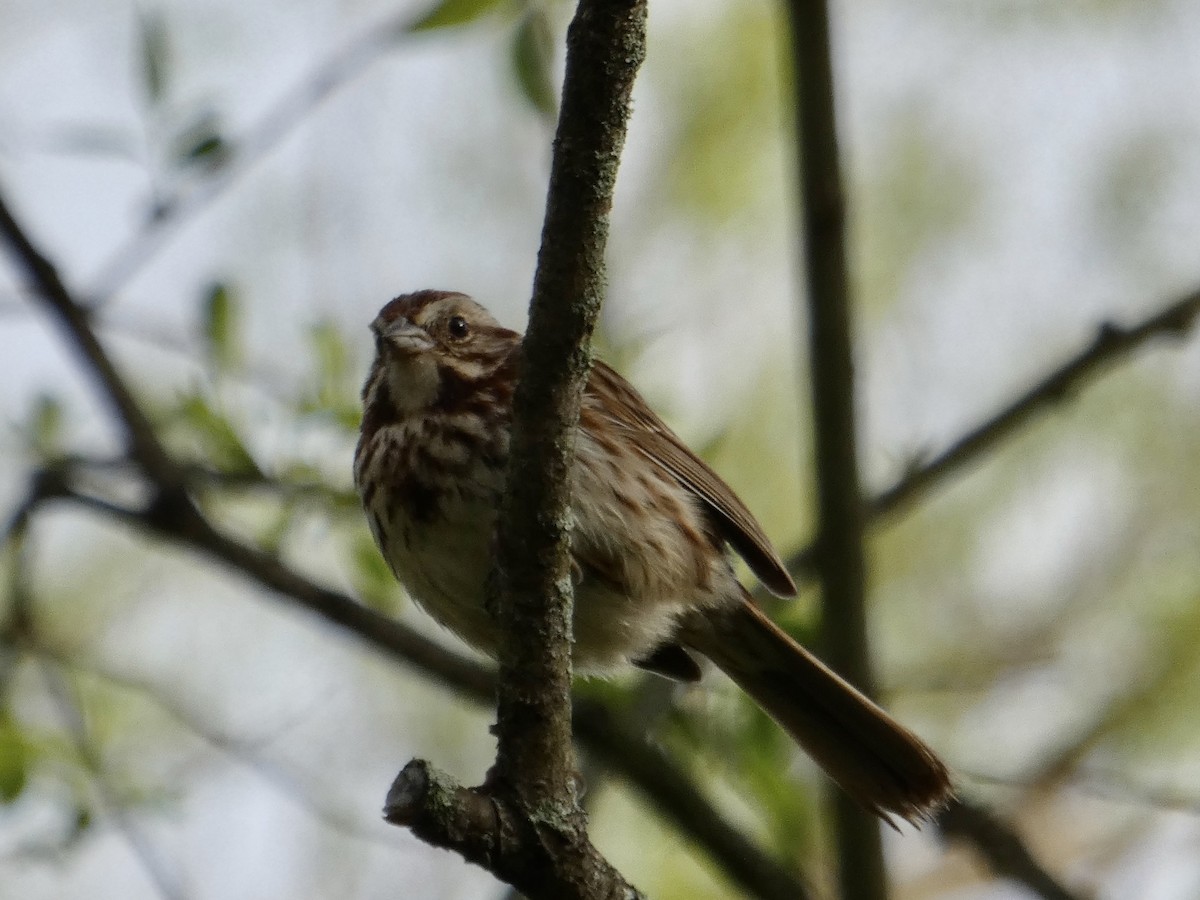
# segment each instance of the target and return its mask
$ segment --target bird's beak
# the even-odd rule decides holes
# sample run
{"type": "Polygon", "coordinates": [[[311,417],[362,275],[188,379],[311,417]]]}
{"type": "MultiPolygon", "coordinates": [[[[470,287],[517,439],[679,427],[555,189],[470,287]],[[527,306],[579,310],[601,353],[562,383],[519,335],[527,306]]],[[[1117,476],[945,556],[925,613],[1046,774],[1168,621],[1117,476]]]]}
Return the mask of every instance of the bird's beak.
{"type": "Polygon", "coordinates": [[[403,316],[387,323],[379,319],[372,323],[371,329],[375,334],[381,348],[404,355],[413,355],[429,351],[434,347],[434,343],[425,330],[403,316]]]}

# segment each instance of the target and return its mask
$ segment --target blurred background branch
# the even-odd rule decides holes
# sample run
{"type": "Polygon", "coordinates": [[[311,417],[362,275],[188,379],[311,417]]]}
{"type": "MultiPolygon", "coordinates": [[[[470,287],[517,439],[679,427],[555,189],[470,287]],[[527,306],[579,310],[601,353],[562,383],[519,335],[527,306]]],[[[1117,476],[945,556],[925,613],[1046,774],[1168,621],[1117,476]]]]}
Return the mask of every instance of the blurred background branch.
{"type": "MultiPolygon", "coordinates": [[[[925,499],[929,493],[943,487],[956,474],[981,460],[1001,442],[1015,436],[1042,416],[1073,399],[1094,380],[1122,362],[1131,361],[1135,352],[1151,341],[1162,338],[1181,340],[1188,337],[1200,312],[1200,290],[1193,290],[1143,319],[1127,326],[1108,321],[1099,326],[1095,338],[1080,352],[1068,358],[988,418],[954,440],[942,451],[929,460],[914,459],[907,472],[891,486],[869,500],[865,513],[871,525],[883,524],[925,499]]],[[[797,578],[814,576],[819,556],[818,545],[813,541],[787,558],[789,568],[797,578]]],[[[759,589],[760,599],[765,599],[765,592],[759,589]]]]}
{"type": "MultiPolygon", "coordinates": [[[[801,222],[799,251],[807,316],[808,384],[811,394],[815,489],[817,497],[815,570],[820,584],[820,646],[829,665],[871,698],[877,695],[866,631],[867,601],[863,505],[859,475],[852,301],[846,251],[846,210],[838,137],[829,14],[825,0],[793,0],[787,4],[793,65],[798,205],[801,222]]],[[[840,895],[844,900],[883,900],[888,894],[879,823],[843,792],[830,792],[833,837],[840,895]]]]}

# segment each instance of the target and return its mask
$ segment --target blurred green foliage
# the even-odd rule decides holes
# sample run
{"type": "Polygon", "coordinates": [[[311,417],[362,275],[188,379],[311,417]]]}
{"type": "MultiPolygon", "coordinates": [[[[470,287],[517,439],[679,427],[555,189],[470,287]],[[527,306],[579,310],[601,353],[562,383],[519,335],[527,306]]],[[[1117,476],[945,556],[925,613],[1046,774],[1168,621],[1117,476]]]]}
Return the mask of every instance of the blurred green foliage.
{"type": "Polygon", "coordinates": [[[216,372],[226,372],[238,366],[242,360],[242,349],[240,345],[241,315],[239,303],[234,288],[226,282],[213,281],[204,292],[201,301],[202,330],[206,352],[210,363],[216,372]]]}
{"type": "Polygon", "coordinates": [[[660,160],[667,202],[686,217],[699,217],[697,224],[753,215],[762,200],[792,188],[769,180],[785,147],[786,97],[781,70],[786,37],[779,10],[766,3],[727,4],[718,18],[671,35],[656,52],[662,55],[654,65],[662,67],[673,129],[660,160]]]}
{"type": "Polygon", "coordinates": [[[869,313],[892,307],[906,289],[910,268],[929,261],[929,256],[977,225],[982,202],[981,176],[970,159],[940,138],[936,125],[925,117],[920,106],[898,110],[881,147],[873,156],[871,169],[861,172],[852,186],[849,236],[855,294],[861,308],[869,313]]]}
{"type": "Polygon", "coordinates": [[[7,711],[0,709],[0,803],[8,804],[16,800],[21,794],[27,784],[30,755],[25,733],[14,721],[7,711]]]}
{"type": "Polygon", "coordinates": [[[473,23],[494,11],[511,5],[511,0],[441,0],[413,23],[410,27],[411,31],[416,32],[456,26],[473,23]]]}

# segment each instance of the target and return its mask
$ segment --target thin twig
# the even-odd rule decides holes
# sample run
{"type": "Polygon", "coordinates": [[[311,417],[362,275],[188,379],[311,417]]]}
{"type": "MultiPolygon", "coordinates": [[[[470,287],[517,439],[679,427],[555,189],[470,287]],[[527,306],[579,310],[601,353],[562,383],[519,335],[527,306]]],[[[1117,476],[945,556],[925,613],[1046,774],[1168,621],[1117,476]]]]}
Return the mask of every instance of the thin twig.
{"type": "MultiPolygon", "coordinates": [[[[954,441],[934,458],[913,469],[869,502],[866,513],[873,526],[910,508],[934,490],[946,484],[952,475],[979,461],[999,444],[1087,387],[1093,380],[1129,358],[1144,345],[1159,338],[1183,338],[1193,329],[1200,314],[1200,288],[1186,294],[1144,319],[1126,327],[1109,321],[1100,325],[1095,336],[1085,348],[1060,364],[991,416],[954,441]]],[[[788,558],[788,569],[798,577],[811,576],[815,569],[818,551],[814,541],[788,558]]]]}
{"type": "Polygon", "coordinates": [[[252,580],[327,621],[352,632],[366,642],[419,672],[437,679],[450,689],[474,700],[490,700],[494,691],[494,677],[490,670],[479,663],[458,655],[401,623],[358,603],[346,595],[308,580],[271,555],[225,535],[203,519],[179,518],[172,516],[169,508],[156,504],[140,509],[125,507],[63,485],[59,496],[174,541],[181,542],[223,566],[241,572],[252,580]]]}
{"type": "Polygon", "coordinates": [[[47,659],[42,659],[42,671],[49,692],[56,702],[80,761],[88,772],[101,803],[118,832],[122,835],[160,896],[168,900],[186,900],[187,896],[175,875],[170,873],[147,838],[133,821],[117,792],[110,784],[99,754],[91,741],[83,715],[73,695],[72,689],[60,671],[47,659]]]}
{"type": "Polygon", "coordinates": [[[33,294],[60,325],[68,341],[80,355],[93,373],[124,428],[130,454],[162,488],[173,488],[179,485],[179,469],[168,455],[148,418],[138,404],[131,390],[96,337],[88,310],[78,303],[60,279],[55,268],[40,252],[14,217],[0,190],[0,233],[34,289],[33,294]]]}
{"type": "Polygon", "coordinates": [[[949,838],[963,840],[971,844],[988,863],[994,873],[1023,885],[1045,900],[1081,900],[1060,883],[1036,861],[1016,831],[987,809],[956,798],[937,815],[936,823],[942,834],[949,838]]]}
{"type": "Polygon", "coordinates": [[[60,650],[42,642],[38,634],[26,633],[20,647],[53,663],[59,667],[99,679],[123,690],[135,692],[142,699],[147,701],[177,724],[215,750],[250,769],[265,782],[307,811],[313,818],[331,831],[353,840],[394,849],[395,843],[363,828],[360,821],[324,808],[287,774],[254,755],[255,745],[262,744],[262,740],[248,741],[224,734],[202,722],[181,703],[165,694],[154,683],[90,663],[85,665],[60,650]]]}
{"type": "Polygon", "coordinates": [[[350,81],[391,48],[411,23],[411,13],[405,12],[387,17],[366,29],[301,78],[261,119],[241,136],[228,142],[230,149],[208,180],[188,193],[162,199],[139,231],[130,237],[101,269],[83,294],[95,308],[103,306],[188,222],[219,199],[243,174],[264,157],[305,121],[316,107],[336,90],[350,81]]]}

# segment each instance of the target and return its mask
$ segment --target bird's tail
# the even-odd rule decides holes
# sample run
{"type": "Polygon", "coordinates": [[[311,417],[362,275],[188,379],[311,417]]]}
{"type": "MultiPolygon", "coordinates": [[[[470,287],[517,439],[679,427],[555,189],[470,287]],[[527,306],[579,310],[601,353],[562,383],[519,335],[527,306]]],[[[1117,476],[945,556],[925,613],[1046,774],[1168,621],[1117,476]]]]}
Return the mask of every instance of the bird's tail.
{"type": "Polygon", "coordinates": [[[864,807],[886,819],[891,813],[913,822],[928,816],[951,797],[952,788],[947,768],[923,742],[771,622],[747,597],[737,606],[685,623],[679,638],[689,646],[709,658],[771,715],[840,787],[864,807]]]}

